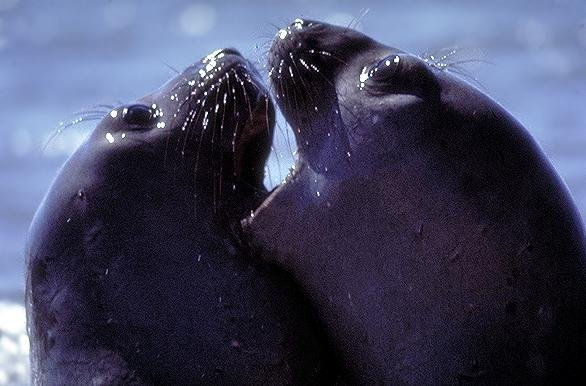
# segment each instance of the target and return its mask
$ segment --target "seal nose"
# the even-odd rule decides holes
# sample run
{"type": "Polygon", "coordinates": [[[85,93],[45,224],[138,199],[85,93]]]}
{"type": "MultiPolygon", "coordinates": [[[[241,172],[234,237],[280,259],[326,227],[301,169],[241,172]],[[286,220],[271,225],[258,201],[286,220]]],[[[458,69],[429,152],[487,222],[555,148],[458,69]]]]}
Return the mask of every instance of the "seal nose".
{"type": "Polygon", "coordinates": [[[290,23],[289,27],[293,29],[300,29],[304,27],[305,21],[304,20],[300,18],[296,18],[293,22],[290,23]]]}
{"type": "Polygon", "coordinates": [[[241,53],[237,50],[234,48],[225,48],[216,53],[216,57],[221,54],[228,55],[235,55],[241,57],[242,57],[241,53]]]}

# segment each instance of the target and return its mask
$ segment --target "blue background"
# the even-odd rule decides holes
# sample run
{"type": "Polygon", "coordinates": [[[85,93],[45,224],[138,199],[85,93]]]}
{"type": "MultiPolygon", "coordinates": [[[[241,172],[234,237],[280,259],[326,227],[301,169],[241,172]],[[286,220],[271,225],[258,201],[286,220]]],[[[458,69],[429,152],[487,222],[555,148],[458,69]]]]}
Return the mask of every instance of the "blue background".
{"type": "MultiPolygon", "coordinates": [[[[91,124],[73,126],[60,135],[43,151],[43,144],[60,121],[75,117],[74,113],[97,104],[115,104],[132,101],[158,87],[174,74],[168,66],[181,69],[215,49],[228,46],[236,47],[263,70],[264,55],[278,27],[298,16],[323,20],[346,25],[368,8],[369,12],[357,22],[357,28],[385,43],[416,54],[459,45],[462,59],[478,59],[486,63],[472,63],[464,67],[477,78],[486,92],[498,101],[526,126],[542,147],[568,185],[583,216],[586,211],[586,2],[581,0],[460,1],[319,1],[315,0],[198,2],[177,0],[155,2],[124,0],[104,0],[84,1],[0,0],[0,301],[21,303],[24,284],[23,246],[27,228],[38,205],[59,167],[92,128],[91,124]]],[[[284,175],[294,160],[285,142],[289,129],[280,117],[275,147],[269,163],[267,185],[275,185],[284,175]]],[[[0,343],[0,384],[23,382],[15,375],[2,377],[2,369],[7,360],[0,343]]]]}

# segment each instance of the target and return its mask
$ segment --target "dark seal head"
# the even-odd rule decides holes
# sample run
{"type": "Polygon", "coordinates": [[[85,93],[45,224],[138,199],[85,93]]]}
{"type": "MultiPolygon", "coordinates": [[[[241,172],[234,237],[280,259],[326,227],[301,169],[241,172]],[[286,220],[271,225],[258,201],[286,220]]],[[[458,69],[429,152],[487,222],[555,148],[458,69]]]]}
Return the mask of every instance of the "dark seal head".
{"type": "Polygon", "coordinates": [[[251,244],[292,273],[313,301],[351,375],[360,383],[421,384],[480,383],[484,384],[543,383],[584,380],[586,351],[585,296],[585,244],[583,227],[567,189],[528,132],[497,103],[438,64],[384,45],[350,29],[300,19],[278,32],[269,54],[270,79],[279,105],[296,135],[299,157],[295,170],[244,224],[251,244]]]}
{"type": "Polygon", "coordinates": [[[310,310],[288,276],[274,269],[257,266],[240,246],[233,227],[264,198],[263,173],[273,134],[274,110],[254,68],[234,50],[215,51],[182,72],[157,91],[129,105],[120,106],[109,113],[62,168],[34,218],[28,239],[27,310],[34,384],[155,384],[230,383],[261,384],[318,382],[323,374],[324,350],[310,310]]]}

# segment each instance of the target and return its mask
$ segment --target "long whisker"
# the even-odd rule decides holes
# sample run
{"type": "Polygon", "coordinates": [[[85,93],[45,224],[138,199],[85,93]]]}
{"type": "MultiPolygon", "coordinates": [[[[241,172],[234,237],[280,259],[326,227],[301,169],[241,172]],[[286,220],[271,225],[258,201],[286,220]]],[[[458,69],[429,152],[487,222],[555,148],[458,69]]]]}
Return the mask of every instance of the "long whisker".
{"type": "Polygon", "coordinates": [[[180,71],[176,69],[176,68],[172,66],[168,63],[164,61],[162,61],[162,62],[165,66],[176,74],[180,74],[180,71]]]}
{"type": "Polygon", "coordinates": [[[41,148],[41,152],[44,153],[48,147],[53,141],[58,136],[66,129],[70,127],[74,126],[90,121],[101,120],[106,114],[91,113],[91,112],[86,115],[79,116],[72,120],[60,123],[52,132],[49,137],[41,148]]]}

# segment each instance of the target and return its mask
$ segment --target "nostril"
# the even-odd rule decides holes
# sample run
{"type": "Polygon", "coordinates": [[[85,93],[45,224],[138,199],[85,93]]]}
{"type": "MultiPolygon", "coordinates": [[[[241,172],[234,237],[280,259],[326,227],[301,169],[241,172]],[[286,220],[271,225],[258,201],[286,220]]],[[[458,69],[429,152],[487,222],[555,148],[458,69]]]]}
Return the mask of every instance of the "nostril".
{"type": "Polygon", "coordinates": [[[296,18],[290,25],[291,28],[300,29],[304,26],[304,20],[300,18],[296,18]]]}
{"type": "Polygon", "coordinates": [[[225,48],[221,50],[216,54],[216,57],[221,54],[228,55],[234,55],[242,57],[241,53],[237,50],[233,48],[225,48]]]}

